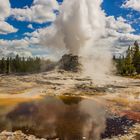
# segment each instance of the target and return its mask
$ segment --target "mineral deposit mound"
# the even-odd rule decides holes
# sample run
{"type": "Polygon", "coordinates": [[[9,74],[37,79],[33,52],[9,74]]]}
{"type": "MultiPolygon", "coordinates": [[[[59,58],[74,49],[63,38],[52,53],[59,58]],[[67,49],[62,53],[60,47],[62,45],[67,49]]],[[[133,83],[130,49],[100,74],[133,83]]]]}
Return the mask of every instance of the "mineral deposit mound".
{"type": "Polygon", "coordinates": [[[64,70],[67,71],[78,72],[80,69],[81,65],[79,61],[79,57],[75,55],[69,54],[65,54],[65,56],[64,54],[59,62],[59,68],[64,70]]]}

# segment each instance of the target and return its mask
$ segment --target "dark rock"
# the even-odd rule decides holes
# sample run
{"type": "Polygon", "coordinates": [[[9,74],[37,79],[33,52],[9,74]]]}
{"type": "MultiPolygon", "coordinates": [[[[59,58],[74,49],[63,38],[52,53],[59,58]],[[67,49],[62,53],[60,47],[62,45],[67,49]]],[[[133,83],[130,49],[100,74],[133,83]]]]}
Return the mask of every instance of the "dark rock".
{"type": "Polygon", "coordinates": [[[65,56],[64,54],[59,62],[59,68],[64,70],[67,71],[78,72],[80,69],[79,57],[75,55],[69,54],[65,54],[65,56]]]}

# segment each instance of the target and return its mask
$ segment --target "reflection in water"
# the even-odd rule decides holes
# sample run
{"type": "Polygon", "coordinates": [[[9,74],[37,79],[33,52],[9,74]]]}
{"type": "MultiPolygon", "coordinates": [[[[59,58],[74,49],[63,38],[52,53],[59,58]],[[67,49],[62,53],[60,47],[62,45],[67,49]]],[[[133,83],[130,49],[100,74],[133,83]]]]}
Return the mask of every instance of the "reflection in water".
{"type": "Polygon", "coordinates": [[[29,134],[33,134],[39,137],[48,138],[53,138],[58,137],[62,139],[60,140],[80,140],[84,138],[88,140],[96,140],[100,139],[101,133],[103,133],[105,129],[105,109],[100,105],[97,102],[86,99],[79,98],[75,97],[62,97],[58,98],[52,97],[46,97],[45,99],[28,103],[24,103],[20,104],[13,109],[14,110],[9,110],[6,114],[0,115],[0,130],[6,130],[10,131],[21,130],[25,133],[29,134]]]}

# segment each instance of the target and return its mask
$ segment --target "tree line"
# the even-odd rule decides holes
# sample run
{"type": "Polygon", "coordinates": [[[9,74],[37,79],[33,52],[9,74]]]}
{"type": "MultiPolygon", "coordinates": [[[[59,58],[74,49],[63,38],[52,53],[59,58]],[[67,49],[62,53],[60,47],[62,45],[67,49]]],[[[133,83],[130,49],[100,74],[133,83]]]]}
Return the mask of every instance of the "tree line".
{"type": "Polygon", "coordinates": [[[119,74],[129,76],[133,75],[140,74],[140,50],[139,45],[137,41],[136,40],[134,44],[131,48],[131,46],[129,46],[126,52],[125,56],[121,56],[120,58],[115,58],[114,56],[114,61],[116,62],[117,72],[119,74]]]}
{"type": "Polygon", "coordinates": [[[5,58],[3,57],[0,61],[0,73],[2,74],[19,73],[34,73],[46,71],[53,69],[53,68],[55,64],[56,63],[49,60],[44,60],[38,57],[34,58],[28,57],[30,58],[21,57],[20,58],[18,54],[15,58],[9,57],[5,58]]]}
{"type": "MultiPolygon", "coordinates": [[[[19,57],[19,55],[18,54],[15,58],[9,57],[0,59],[0,74],[4,74],[17,73],[21,74],[22,73],[35,73],[47,71],[54,69],[59,63],[63,63],[61,61],[59,62],[54,62],[48,59],[49,60],[45,60],[38,57],[33,58],[31,57],[26,58],[24,57],[19,57]]],[[[128,48],[125,55],[120,57],[119,58],[114,56],[114,58],[113,59],[116,65],[117,71],[118,74],[123,75],[133,75],[140,74],[140,50],[139,45],[137,41],[135,41],[134,45],[131,47],[130,45],[128,48]]],[[[67,63],[71,63],[70,64],[70,66],[74,66],[72,65],[74,62],[76,62],[71,60],[71,57],[75,59],[75,57],[70,55],[69,57],[64,57],[65,55],[62,57],[63,62],[64,60],[67,63]],[[67,61],[66,60],[68,60],[68,62],[67,61]]],[[[76,60],[77,62],[77,59],[76,60]]]]}

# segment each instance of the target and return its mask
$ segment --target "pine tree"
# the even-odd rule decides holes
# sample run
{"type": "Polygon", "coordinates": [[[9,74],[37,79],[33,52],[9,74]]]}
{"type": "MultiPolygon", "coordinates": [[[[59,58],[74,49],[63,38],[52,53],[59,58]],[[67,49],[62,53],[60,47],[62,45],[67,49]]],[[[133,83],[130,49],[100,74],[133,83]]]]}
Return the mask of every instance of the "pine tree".
{"type": "Polygon", "coordinates": [[[135,68],[133,64],[133,57],[131,48],[130,45],[126,53],[125,63],[125,67],[126,71],[125,70],[126,75],[133,75],[131,74],[135,73],[135,68]]]}
{"type": "Polygon", "coordinates": [[[7,58],[6,63],[6,74],[9,74],[10,72],[10,58],[7,58]]]}
{"type": "Polygon", "coordinates": [[[2,74],[6,73],[6,61],[4,57],[3,57],[1,61],[1,73],[4,73],[2,74]]]}
{"type": "Polygon", "coordinates": [[[133,62],[135,69],[136,67],[136,71],[139,75],[140,71],[140,53],[139,46],[137,41],[136,40],[134,44],[133,55],[133,62]]]}

